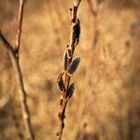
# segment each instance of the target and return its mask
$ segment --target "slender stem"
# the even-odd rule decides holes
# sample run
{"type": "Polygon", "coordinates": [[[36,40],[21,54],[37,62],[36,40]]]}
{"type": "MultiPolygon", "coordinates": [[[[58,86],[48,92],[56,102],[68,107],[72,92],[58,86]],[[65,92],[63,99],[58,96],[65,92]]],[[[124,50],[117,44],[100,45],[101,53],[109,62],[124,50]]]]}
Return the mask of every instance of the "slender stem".
{"type": "MultiPolygon", "coordinates": [[[[76,40],[74,39],[78,39],[77,41],[79,41],[79,39],[80,32],[79,30],[78,38],[76,38],[75,33],[75,25],[80,23],[76,23],[80,21],[77,21],[77,12],[79,5],[81,1],[82,0],[74,0],[74,4],[73,9],[70,9],[71,15],[71,25],[72,23],[71,27],[70,42],[68,48],[71,52],[71,54],[68,58],[67,56],[67,70],[72,60],[74,52],[76,45],[79,43],[77,42],[77,44],[75,44],[76,42],[75,42],[76,40]]],[[[66,70],[65,77],[65,90],[66,90],[64,94],[66,94],[66,98],[65,96],[62,100],[62,104],[60,105],[61,109],[58,115],[60,120],[60,126],[58,134],[58,140],[61,140],[62,138],[63,130],[65,125],[64,121],[65,117],[65,113],[68,101],[69,101],[69,97],[67,97],[67,93],[69,86],[71,78],[71,76],[69,76],[67,71],[66,70]]]]}
{"type": "Polygon", "coordinates": [[[22,25],[23,21],[22,23],[23,19],[24,9],[25,0],[19,0],[19,5],[18,18],[18,25],[17,29],[16,38],[15,48],[18,52],[19,51],[21,39],[22,29],[22,25]]]}
{"type": "Polygon", "coordinates": [[[13,61],[13,65],[14,65],[17,78],[19,90],[20,101],[22,110],[22,113],[24,121],[25,127],[27,132],[27,136],[29,140],[34,140],[34,136],[32,128],[30,115],[27,103],[27,95],[24,85],[23,77],[20,66],[19,61],[20,60],[16,57],[14,57],[13,61]]]}
{"type": "MultiPolygon", "coordinates": [[[[61,125],[60,123],[60,129],[58,134],[59,134],[58,140],[61,140],[63,132],[64,127],[65,123],[64,125],[65,113],[68,101],[67,99],[63,99],[63,104],[61,110],[59,114],[60,116],[59,117],[61,125]]],[[[71,78],[67,73],[66,71],[65,78],[65,82],[66,94],[70,83],[70,81],[71,78]]],[[[72,59],[69,59],[67,67],[68,67],[72,59]]]]}
{"type": "Polygon", "coordinates": [[[65,114],[66,108],[68,101],[69,100],[67,100],[64,105],[64,107],[62,111],[62,115],[61,113],[62,117],[60,120],[60,124],[61,122],[60,127],[58,134],[59,138],[58,136],[58,140],[61,140],[62,138],[63,131],[65,124],[64,125],[65,114]]]}

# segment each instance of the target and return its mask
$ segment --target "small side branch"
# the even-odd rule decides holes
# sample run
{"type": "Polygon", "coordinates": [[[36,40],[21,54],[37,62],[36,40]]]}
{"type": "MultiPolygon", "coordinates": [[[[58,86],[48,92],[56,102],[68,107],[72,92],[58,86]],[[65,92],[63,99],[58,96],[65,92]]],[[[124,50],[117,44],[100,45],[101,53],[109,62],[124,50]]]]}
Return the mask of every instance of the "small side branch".
{"type": "Polygon", "coordinates": [[[5,47],[9,50],[13,52],[14,52],[14,50],[12,46],[9,42],[5,37],[1,31],[0,29],[0,39],[4,44],[5,47]]]}

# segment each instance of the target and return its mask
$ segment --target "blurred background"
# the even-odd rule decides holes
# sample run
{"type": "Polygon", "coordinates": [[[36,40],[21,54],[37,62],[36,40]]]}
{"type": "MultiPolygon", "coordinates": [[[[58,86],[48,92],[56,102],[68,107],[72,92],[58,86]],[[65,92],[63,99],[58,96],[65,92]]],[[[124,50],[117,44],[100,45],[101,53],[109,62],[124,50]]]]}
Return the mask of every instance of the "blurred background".
{"type": "MultiPolygon", "coordinates": [[[[81,35],[80,42],[75,51],[75,56],[81,56],[81,62],[78,70],[71,81],[76,83],[76,90],[67,107],[63,140],[140,140],[140,52],[140,0],[83,0],[79,8],[78,15],[81,22],[81,35]]],[[[59,93],[56,84],[56,77],[63,69],[63,53],[69,42],[70,27],[69,14],[69,9],[73,4],[73,0],[44,0],[40,1],[36,0],[26,0],[25,7],[23,25],[22,40],[20,54],[20,59],[21,67],[28,96],[28,105],[30,110],[34,132],[37,140],[55,140],[57,131],[59,127],[59,120],[57,115],[59,111],[59,93]]],[[[8,52],[0,40],[0,117],[0,140],[26,140],[26,135],[22,117],[16,78],[8,52]]],[[[18,0],[0,0],[0,28],[11,43],[15,45],[15,37],[17,26],[17,22],[18,0]]]]}

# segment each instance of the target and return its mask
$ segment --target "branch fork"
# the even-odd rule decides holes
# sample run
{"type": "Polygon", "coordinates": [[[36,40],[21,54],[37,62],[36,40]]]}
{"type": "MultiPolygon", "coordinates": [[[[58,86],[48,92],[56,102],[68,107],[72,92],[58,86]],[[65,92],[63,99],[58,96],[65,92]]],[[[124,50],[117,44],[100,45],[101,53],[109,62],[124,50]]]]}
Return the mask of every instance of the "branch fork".
{"type": "Polygon", "coordinates": [[[31,120],[29,110],[27,103],[27,95],[24,85],[23,77],[22,74],[19,61],[19,50],[21,45],[20,45],[22,29],[22,25],[24,9],[25,0],[19,0],[19,4],[18,19],[18,27],[16,35],[16,38],[15,47],[11,45],[4,35],[1,31],[0,29],[0,39],[3,43],[5,47],[8,51],[9,54],[12,61],[12,63],[16,73],[16,77],[18,82],[19,90],[20,103],[21,103],[22,114],[24,121],[25,127],[27,134],[27,138],[30,140],[35,140],[35,139],[31,123],[31,120]]]}

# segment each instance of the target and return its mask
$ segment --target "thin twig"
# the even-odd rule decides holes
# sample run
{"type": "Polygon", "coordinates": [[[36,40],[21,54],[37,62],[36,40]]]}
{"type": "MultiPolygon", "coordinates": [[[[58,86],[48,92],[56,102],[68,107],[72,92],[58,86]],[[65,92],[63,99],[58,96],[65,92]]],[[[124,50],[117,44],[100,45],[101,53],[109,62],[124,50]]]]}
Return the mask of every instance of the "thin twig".
{"type": "Polygon", "coordinates": [[[1,41],[5,44],[4,45],[6,48],[14,53],[14,50],[12,46],[2,33],[0,29],[0,37],[1,41]]]}
{"type": "Polygon", "coordinates": [[[20,6],[19,4],[18,21],[18,30],[16,36],[16,48],[13,47],[2,33],[0,30],[0,39],[4,44],[4,45],[7,49],[9,53],[10,57],[12,61],[13,66],[17,75],[16,75],[18,83],[19,89],[19,93],[21,106],[23,118],[24,120],[25,128],[27,132],[27,137],[29,140],[33,140],[35,139],[34,136],[32,128],[30,115],[27,103],[27,95],[24,85],[23,77],[20,66],[19,61],[19,52],[21,36],[22,26],[23,15],[24,7],[25,0],[19,0],[20,6]]]}
{"type": "Polygon", "coordinates": [[[76,46],[79,42],[80,30],[80,22],[78,18],[77,20],[77,12],[79,5],[81,1],[82,0],[75,0],[74,3],[73,9],[70,9],[70,15],[71,27],[70,42],[68,46],[67,47],[67,55],[68,53],[67,59],[67,63],[65,75],[64,85],[65,89],[64,88],[63,94],[60,99],[60,111],[58,115],[60,120],[60,126],[58,134],[57,132],[58,140],[61,140],[62,138],[63,130],[65,125],[64,121],[65,117],[65,113],[67,105],[68,102],[70,98],[68,94],[68,91],[70,84],[71,77],[68,72],[68,69],[72,61],[74,52],[76,46]]]}
{"type": "Polygon", "coordinates": [[[22,23],[23,19],[23,15],[24,9],[25,0],[19,0],[19,5],[18,18],[18,27],[16,35],[16,39],[15,48],[18,52],[20,48],[21,35],[22,31],[22,25],[23,21],[22,23]]]}
{"type": "Polygon", "coordinates": [[[27,131],[27,135],[28,139],[33,140],[34,140],[34,136],[32,128],[30,115],[27,103],[27,94],[25,90],[23,78],[20,66],[18,57],[14,57],[13,62],[14,68],[15,66],[15,71],[17,75],[18,85],[20,90],[19,93],[22,110],[22,113],[25,125],[26,131],[27,131]]]}

